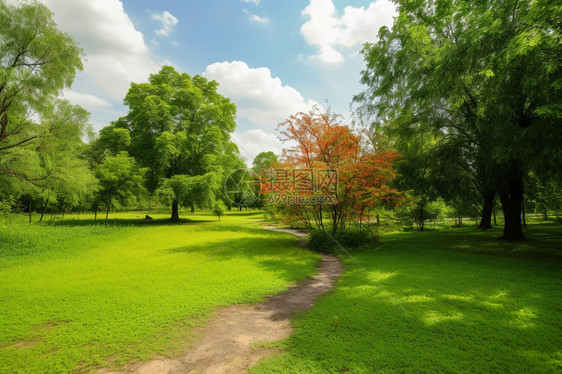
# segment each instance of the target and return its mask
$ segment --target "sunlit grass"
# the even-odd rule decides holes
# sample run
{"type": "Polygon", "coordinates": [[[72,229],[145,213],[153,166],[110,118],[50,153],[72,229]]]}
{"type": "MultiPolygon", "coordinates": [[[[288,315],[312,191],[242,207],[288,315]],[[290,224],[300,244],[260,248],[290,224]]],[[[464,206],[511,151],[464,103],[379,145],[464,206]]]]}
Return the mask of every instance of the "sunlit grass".
{"type": "Polygon", "coordinates": [[[283,291],[290,284],[313,274],[319,257],[297,247],[297,240],[290,235],[262,230],[255,221],[262,215],[242,212],[226,215],[219,223],[215,216],[183,214],[185,220],[178,224],[168,224],[168,214],[152,214],[154,221],[142,220],[144,214],[135,213],[112,215],[107,222],[82,215],[40,224],[28,225],[24,216],[12,216],[2,222],[0,234],[0,372],[69,372],[73,370],[88,372],[100,366],[116,367],[132,360],[149,358],[156,354],[172,354],[194,338],[189,331],[212,313],[214,307],[238,303],[257,302],[265,296],[283,291]]]}
{"type": "Polygon", "coordinates": [[[470,228],[433,232],[411,232],[388,235],[382,238],[382,244],[370,250],[353,255],[361,266],[343,255],[347,270],[337,283],[333,292],[319,300],[313,309],[296,319],[296,333],[285,341],[287,352],[280,356],[267,359],[251,371],[257,373],[552,373],[562,371],[562,226],[552,224],[540,226],[531,224],[526,232],[529,240],[519,243],[500,242],[501,229],[483,232],[470,228]]]}

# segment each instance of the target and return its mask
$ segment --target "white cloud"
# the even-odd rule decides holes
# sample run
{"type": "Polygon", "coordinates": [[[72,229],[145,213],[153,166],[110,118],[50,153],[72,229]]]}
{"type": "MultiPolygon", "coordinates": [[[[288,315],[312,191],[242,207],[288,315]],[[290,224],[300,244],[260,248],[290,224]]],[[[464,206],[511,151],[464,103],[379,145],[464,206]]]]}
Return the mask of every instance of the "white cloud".
{"type": "Polygon", "coordinates": [[[267,24],[270,22],[270,19],[266,17],[261,17],[254,14],[249,18],[250,20],[258,23],[267,24]]]}
{"type": "Polygon", "coordinates": [[[252,3],[256,5],[257,7],[260,3],[260,0],[243,0],[243,2],[248,3],[252,3]]]}
{"type": "Polygon", "coordinates": [[[207,78],[218,81],[220,85],[218,91],[225,96],[229,97],[236,104],[239,116],[244,117],[262,128],[275,128],[278,123],[283,121],[291,115],[301,111],[307,111],[317,103],[312,100],[305,100],[301,94],[291,86],[283,85],[279,77],[272,77],[270,69],[264,67],[256,68],[250,68],[245,62],[235,61],[217,63],[207,66],[204,74],[207,78]]]}
{"type": "Polygon", "coordinates": [[[143,82],[147,80],[149,74],[158,71],[159,67],[152,59],[148,48],[141,32],[137,31],[132,22],[124,10],[122,3],[118,0],[75,0],[71,1],[49,0],[42,0],[54,13],[54,18],[61,30],[68,32],[78,41],[87,54],[84,73],[92,84],[96,85],[111,99],[121,101],[124,97],[129,87],[131,82],[143,82]]]}
{"type": "Polygon", "coordinates": [[[233,133],[232,137],[235,143],[239,146],[241,155],[246,159],[248,165],[251,165],[254,159],[259,153],[264,152],[271,151],[280,156],[283,148],[283,144],[276,135],[264,131],[260,129],[253,129],[241,133],[237,132],[233,133]]]}
{"type": "Polygon", "coordinates": [[[106,100],[90,94],[85,94],[70,90],[68,90],[63,92],[63,97],[68,100],[74,104],[79,105],[86,108],[99,108],[108,107],[112,105],[106,100]]]}
{"type": "Polygon", "coordinates": [[[173,15],[167,11],[164,11],[160,14],[156,13],[152,13],[151,16],[152,19],[161,23],[161,28],[154,31],[156,34],[162,36],[166,36],[166,37],[170,35],[174,26],[178,23],[178,19],[173,15]]]}
{"type": "Polygon", "coordinates": [[[309,5],[301,12],[310,19],[302,26],[300,32],[309,44],[317,47],[319,52],[313,57],[327,64],[337,64],[344,61],[342,50],[357,47],[366,42],[375,42],[380,27],[392,25],[393,17],[396,13],[395,5],[389,0],[378,0],[370,4],[368,8],[347,6],[341,16],[337,12],[332,0],[311,0],[309,5]]]}

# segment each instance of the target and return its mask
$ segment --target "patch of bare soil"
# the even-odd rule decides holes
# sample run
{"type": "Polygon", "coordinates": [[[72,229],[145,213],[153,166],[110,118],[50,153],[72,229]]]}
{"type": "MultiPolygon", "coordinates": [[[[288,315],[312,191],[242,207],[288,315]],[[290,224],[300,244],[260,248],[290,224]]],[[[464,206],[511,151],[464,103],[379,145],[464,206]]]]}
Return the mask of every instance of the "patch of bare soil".
{"type": "Polygon", "coordinates": [[[20,349],[24,349],[32,347],[40,343],[40,341],[21,341],[9,347],[10,348],[15,347],[20,349]]]}
{"type": "MultiPolygon", "coordinates": [[[[280,353],[279,349],[267,348],[267,344],[288,337],[293,331],[289,320],[295,311],[303,311],[311,308],[317,297],[330,291],[343,269],[341,262],[338,258],[324,255],[318,269],[318,274],[312,278],[292,285],[288,291],[271,297],[264,303],[256,305],[234,305],[220,309],[215,317],[209,322],[201,337],[184,356],[174,358],[158,357],[148,362],[140,362],[128,365],[121,373],[194,373],[244,373],[261,358],[276,353],[280,353]]],[[[306,234],[295,232],[291,230],[264,227],[294,234],[302,238],[306,238],[306,234]]],[[[102,369],[99,374],[118,373],[102,369]]]]}

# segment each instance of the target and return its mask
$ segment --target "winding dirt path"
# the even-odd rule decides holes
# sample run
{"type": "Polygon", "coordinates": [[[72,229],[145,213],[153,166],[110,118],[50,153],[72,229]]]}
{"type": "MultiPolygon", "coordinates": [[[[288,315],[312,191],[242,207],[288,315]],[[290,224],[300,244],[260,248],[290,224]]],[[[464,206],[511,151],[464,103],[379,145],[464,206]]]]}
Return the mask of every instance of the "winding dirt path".
{"type": "MultiPolygon", "coordinates": [[[[267,348],[267,344],[290,336],[293,330],[289,320],[295,311],[303,311],[312,307],[317,297],[330,291],[343,269],[341,261],[333,256],[324,255],[318,268],[318,274],[312,278],[292,285],[287,291],[269,298],[264,303],[255,305],[234,305],[220,309],[215,317],[210,320],[201,337],[184,356],[175,358],[158,357],[150,361],[131,364],[120,373],[150,374],[155,373],[180,373],[184,374],[207,373],[244,373],[262,357],[281,352],[278,348],[267,348]]],[[[306,241],[306,234],[293,230],[264,226],[265,229],[290,233],[299,237],[301,246],[306,241]]],[[[101,369],[100,374],[118,373],[101,369]]]]}

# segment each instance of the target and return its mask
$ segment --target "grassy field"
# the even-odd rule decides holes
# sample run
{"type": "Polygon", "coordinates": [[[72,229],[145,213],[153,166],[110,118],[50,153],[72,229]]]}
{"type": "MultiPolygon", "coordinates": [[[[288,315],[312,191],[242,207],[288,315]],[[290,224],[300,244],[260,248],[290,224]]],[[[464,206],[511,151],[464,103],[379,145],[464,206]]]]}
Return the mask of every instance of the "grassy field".
{"type": "MultiPolygon", "coordinates": [[[[157,354],[174,355],[196,338],[190,328],[202,325],[216,306],[253,302],[286,289],[287,285],[311,275],[320,257],[297,247],[292,235],[266,231],[256,224],[262,215],[244,212],[225,216],[219,223],[213,215],[191,215],[179,224],[168,224],[166,215],[154,215],[155,221],[143,221],[138,214],[119,214],[106,221],[92,221],[89,216],[67,217],[62,221],[28,225],[25,216],[11,216],[0,224],[0,373],[89,372],[99,367],[117,368],[132,360],[147,359],[157,354]]],[[[349,256],[342,255],[347,268],[332,293],[320,299],[312,310],[295,318],[296,333],[282,343],[287,353],[266,359],[251,371],[255,373],[484,373],[548,373],[562,371],[562,226],[553,223],[529,226],[525,243],[500,242],[501,229],[483,232],[471,228],[389,234],[383,237],[382,244],[349,256]]]]}
{"type": "Polygon", "coordinates": [[[353,259],[343,255],[347,270],[337,283],[334,292],[318,301],[312,310],[296,319],[297,331],[283,343],[288,352],[280,356],[267,359],[252,369],[253,373],[551,373],[562,371],[562,228],[558,225],[530,225],[526,235],[531,239],[521,243],[509,243],[496,240],[502,234],[500,229],[484,232],[467,229],[392,234],[383,237],[381,246],[353,255],[353,259]]]}
{"type": "Polygon", "coordinates": [[[130,360],[147,359],[156,353],[172,355],[194,338],[189,328],[202,324],[216,306],[256,302],[267,295],[281,292],[290,284],[313,274],[319,257],[296,246],[297,240],[290,235],[262,230],[255,221],[262,216],[246,212],[224,216],[221,222],[211,215],[183,215],[191,220],[175,224],[167,224],[168,215],[154,215],[155,221],[141,221],[138,214],[113,214],[107,222],[67,216],[64,221],[29,225],[24,215],[5,218],[0,227],[0,373],[89,372],[99,366],[116,368],[130,360]]]}

